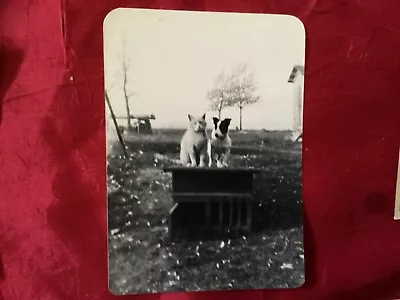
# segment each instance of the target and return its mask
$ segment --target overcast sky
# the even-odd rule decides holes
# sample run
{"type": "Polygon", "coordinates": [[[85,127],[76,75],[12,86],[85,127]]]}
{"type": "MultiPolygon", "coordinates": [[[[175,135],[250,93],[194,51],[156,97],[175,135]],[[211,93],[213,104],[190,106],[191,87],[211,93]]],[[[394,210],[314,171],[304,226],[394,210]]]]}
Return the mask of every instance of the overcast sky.
{"type": "MultiPolygon", "coordinates": [[[[109,14],[104,24],[105,72],[106,87],[116,116],[125,116],[126,112],[121,82],[122,56],[129,58],[128,85],[129,92],[135,93],[130,102],[132,114],[155,114],[154,127],[186,127],[188,122],[187,114],[200,115],[207,112],[208,120],[217,114],[208,111],[209,103],[206,97],[207,91],[213,86],[215,79],[223,69],[230,69],[238,63],[246,63],[253,72],[260,99],[259,103],[248,106],[244,109],[243,120],[244,129],[256,129],[283,130],[292,128],[293,116],[293,86],[287,82],[294,64],[304,65],[305,45],[305,35],[303,25],[295,17],[274,15],[192,12],[127,9],[118,9],[109,14]]],[[[237,108],[223,110],[223,117],[232,117],[232,127],[237,127],[239,112],[237,108]]]]}

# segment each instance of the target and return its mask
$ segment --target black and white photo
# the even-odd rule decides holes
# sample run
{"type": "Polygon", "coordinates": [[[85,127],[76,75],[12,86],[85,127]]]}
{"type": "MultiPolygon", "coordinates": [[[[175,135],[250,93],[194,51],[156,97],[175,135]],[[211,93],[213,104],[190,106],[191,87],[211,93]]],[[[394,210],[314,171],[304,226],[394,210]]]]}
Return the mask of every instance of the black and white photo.
{"type": "Polygon", "coordinates": [[[109,290],[116,295],[187,291],[293,288],[301,287],[305,280],[303,235],[302,188],[303,93],[305,54],[305,34],[303,24],[295,17],[284,15],[176,11],[143,9],[118,9],[109,13],[104,22],[104,50],[107,159],[109,278],[109,290]]]}

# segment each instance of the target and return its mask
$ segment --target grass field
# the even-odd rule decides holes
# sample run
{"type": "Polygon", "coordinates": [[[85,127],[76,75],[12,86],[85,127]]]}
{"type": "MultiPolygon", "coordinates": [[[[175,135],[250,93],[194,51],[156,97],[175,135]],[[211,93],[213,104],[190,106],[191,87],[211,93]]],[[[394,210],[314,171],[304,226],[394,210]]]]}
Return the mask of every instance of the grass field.
{"type": "Polygon", "coordinates": [[[297,287],[304,282],[304,262],[301,189],[301,146],[286,139],[288,132],[271,132],[263,131],[231,132],[233,144],[230,166],[235,167],[260,168],[264,170],[256,179],[256,201],[253,212],[254,231],[250,235],[217,239],[206,241],[184,241],[167,244],[168,229],[167,225],[168,211],[173,203],[169,193],[171,186],[170,174],[164,173],[162,168],[177,164],[179,155],[179,143],[183,130],[155,130],[154,134],[146,136],[130,135],[125,137],[128,145],[129,157],[125,158],[120,153],[120,146],[114,145],[108,159],[109,217],[109,263],[110,289],[117,294],[127,294],[171,291],[274,288],[297,287]]]}

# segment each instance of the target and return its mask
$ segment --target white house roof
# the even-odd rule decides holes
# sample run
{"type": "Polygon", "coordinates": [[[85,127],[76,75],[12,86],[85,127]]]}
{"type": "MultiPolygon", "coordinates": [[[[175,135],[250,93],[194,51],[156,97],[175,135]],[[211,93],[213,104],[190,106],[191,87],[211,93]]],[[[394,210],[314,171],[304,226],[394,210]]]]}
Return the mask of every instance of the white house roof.
{"type": "Polygon", "coordinates": [[[297,65],[296,64],[293,68],[288,80],[289,83],[293,83],[296,77],[299,71],[303,76],[304,74],[304,66],[297,65]]]}

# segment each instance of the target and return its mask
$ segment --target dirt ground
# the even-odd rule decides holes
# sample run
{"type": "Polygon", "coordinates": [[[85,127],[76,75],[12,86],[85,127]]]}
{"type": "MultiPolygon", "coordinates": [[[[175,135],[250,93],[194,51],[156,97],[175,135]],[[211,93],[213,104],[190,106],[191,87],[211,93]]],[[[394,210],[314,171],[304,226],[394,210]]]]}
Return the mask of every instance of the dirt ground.
{"type": "Polygon", "coordinates": [[[210,240],[182,240],[168,244],[168,212],[172,205],[172,199],[170,195],[171,183],[171,174],[162,172],[164,167],[177,165],[179,155],[179,140],[184,131],[176,130],[157,130],[153,135],[143,136],[130,134],[124,138],[127,140],[129,157],[125,158],[121,153],[119,145],[114,145],[108,157],[109,263],[110,289],[114,294],[141,294],[159,292],[239,289],[292,288],[300,286],[304,281],[304,261],[301,186],[301,145],[285,140],[286,132],[251,131],[231,132],[233,144],[230,166],[235,167],[260,168],[264,171],[256,177],[255,186],[256,202],[253,209],[253,232],[246,236],[226,237],[210,240]]]}

